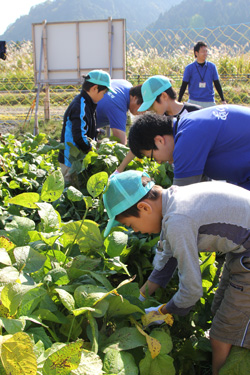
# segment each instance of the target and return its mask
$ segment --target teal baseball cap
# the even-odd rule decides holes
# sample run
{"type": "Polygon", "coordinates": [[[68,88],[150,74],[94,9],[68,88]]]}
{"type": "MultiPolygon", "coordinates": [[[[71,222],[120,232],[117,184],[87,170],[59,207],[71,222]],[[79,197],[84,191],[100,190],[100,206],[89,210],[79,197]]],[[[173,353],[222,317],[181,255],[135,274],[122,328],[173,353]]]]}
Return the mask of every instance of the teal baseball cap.
{"type": "Polygon", "coordinates": [[[134,170],[131,170],[115,174],[109,179],[109,183],[103,195],[104,206],[107,212],[109,219],[108,223],[104,232],[105,238],[109,233],[112,227],[121,224],[114,218],[131,207],[143,198],[151,189],[155,184],[153,181],[149,181],[146,186],[143,186],[142,181],[142,176],[150,177],[146,172],[134,170]]]}
{"type": "Polygon", "coordinates": [[[141,89],[143,101],[142,105],[139,107],[138,111],[141,112],[148,110],[152,105],[156,99],[158,95],[165,91],[172,86],[168,78],[162,75],[154,75],[156,76],[149,77],[142,85],[141,89]]]}
{"type": "Polygon", "coordinates": [[[115,93],[111,86],[111,80],[110,75],[106,72],[102,70],[93,70],[88,73],[87,78],[85,78],[87,82],[90,82],[94,84],[99,85],[106,86],[110,92],[115,93]]]}

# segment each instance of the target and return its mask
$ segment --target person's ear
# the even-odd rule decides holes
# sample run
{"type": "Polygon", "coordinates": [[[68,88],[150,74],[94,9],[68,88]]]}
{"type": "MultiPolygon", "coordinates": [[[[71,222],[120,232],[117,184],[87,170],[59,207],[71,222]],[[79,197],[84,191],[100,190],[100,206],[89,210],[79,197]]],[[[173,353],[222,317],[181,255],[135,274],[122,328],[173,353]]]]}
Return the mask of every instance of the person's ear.
{"type": "Polygon", "coordinates": [[[164,91],[164,93],[163,91],[160,97],[160,101],[165,101],[169,98],[168,94],[164,91]]]}
{"type": "Polygon", "coordinates": [[[165,143],[165,139],[164,137],[160,135],[156,135],[154,138],[154,142],[156,147],[158,148],[158,145],[164,145],[165,143]]]}
{"type": "Polygon", "coordinates": [[[149,203],[144,201],[140,201],[137,205],[138,210],[141,212],[147,213],[151,213],[152,212],[152,208],[150,204],[149,203]]]}

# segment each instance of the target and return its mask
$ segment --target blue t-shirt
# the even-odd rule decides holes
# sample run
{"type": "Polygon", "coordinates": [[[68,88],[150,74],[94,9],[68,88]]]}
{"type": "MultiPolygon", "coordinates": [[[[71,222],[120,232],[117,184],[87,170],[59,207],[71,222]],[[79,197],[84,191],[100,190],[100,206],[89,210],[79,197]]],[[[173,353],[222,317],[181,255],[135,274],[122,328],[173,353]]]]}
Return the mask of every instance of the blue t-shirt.
{"type": "Polygon", "coordinates": [[[250,108],[236,105],[218,105],[190,113],[179,120],[177,134],[176,133],[176,121],[174,118],[174,136],[175,146],[173,155],[174,165],[174,174],[175,178],[184,178],[203,174],[212,179],[219,180],[225,180],[241,186],[250,189],[250,108]]]}
{"type": "Polygon", "coordinates": [[[192,100],[204,102],[214,102],[214,94],[213,81],[219,80],[217,69],[215,64],[206,61],[203,66],[199,64],[196,61],[186,66],[183,77],[183,81],[188,82],[189,99],[192,100]]]}
{"type": "Polygon", "coordinates": [[[129,92],[132,85],[131,83],[125,80],[121,79],[112,79],[111,82],[111,87],[115,90],[115,94],[107,92],[102,99],[98,102],[96,111],[97,117],[97,127],[101,127],[106,125],[110,125],[110,128],[115,128],[126,132],[127,112],[129,108],[130,101],[130,97],[129,92]]]}

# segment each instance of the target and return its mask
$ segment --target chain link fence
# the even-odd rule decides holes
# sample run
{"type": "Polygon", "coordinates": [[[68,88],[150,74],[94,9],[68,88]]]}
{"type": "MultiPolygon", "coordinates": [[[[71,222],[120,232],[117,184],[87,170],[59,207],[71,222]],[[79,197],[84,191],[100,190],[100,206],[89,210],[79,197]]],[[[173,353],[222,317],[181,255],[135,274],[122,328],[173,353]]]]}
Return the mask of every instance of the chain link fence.
{"type": "MultiPolygon", "coordinates": [[[[250,78],[250,24],[239,24],[214,28],[167,30],[151,30],[127,32],[127,67],[126,78],[133,84],[143,83],[150,75],[161,74],[168,76],[172,81],[174,89],[178,92],[180,87],[185,66],[193,61],[193,46],[199,40],[203,40],[208,44],[209,50],[208,60],[216,64],[219,74],[225,98],[228,103],[250,105],[250,88],[249,84],[250,78]]],[[[33,119],[36,108],[37,88],[34,82],[32,43],[28,42],[16,43],[12,42],[7,44],[7,60],[0,60],[0,132],[6,132],[17,125],[25,129],[26,125],[33,119]]],[[[75,95],[79,93],[81,86],[50,86],[50,117],[52,121],[61,122],[66,108],[75,95]]],[[[39,121],[44,121],[44,99],[45,95],[42,86],[37,109],[39,121]]],[[[187,100],[187,92],[182,100],[187,100]]],[[[219,98],[216,92],[216,99],[219,103],[219,98]]]]}

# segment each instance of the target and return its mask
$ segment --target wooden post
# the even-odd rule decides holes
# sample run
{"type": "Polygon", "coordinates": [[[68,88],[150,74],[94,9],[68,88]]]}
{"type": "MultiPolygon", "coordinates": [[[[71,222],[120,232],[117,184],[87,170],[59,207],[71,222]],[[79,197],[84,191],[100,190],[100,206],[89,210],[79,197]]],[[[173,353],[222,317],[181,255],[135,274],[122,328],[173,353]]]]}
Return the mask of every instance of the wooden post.
{"type": "MultiPolygon", "coordinates": [[[[47,32],[46,23],[44,24],[43,33],[43,41],[44,61],[44,80],[48,82],[48,66],[47,47],[47,32]]],[[[50,120],[50,96],[49,85],[50,84],[46,83],[45,88],[44,111],[45,121],[46,122],[50,120]]]]}
{"type": "Polygon", "coordinates": [[[108,34],[109,52],[109,73],[112,79],[112,62],[113,44],[113,32],[112,17],[109,17],[108,20],[108,34]]]}

